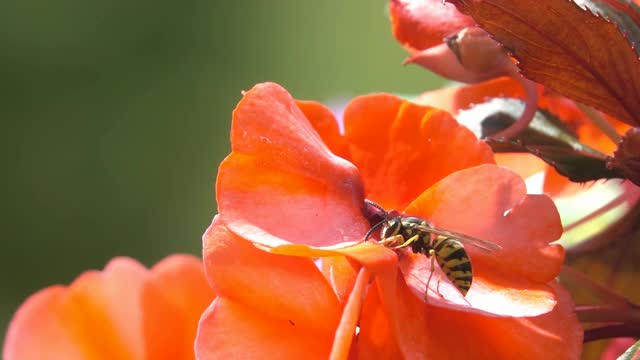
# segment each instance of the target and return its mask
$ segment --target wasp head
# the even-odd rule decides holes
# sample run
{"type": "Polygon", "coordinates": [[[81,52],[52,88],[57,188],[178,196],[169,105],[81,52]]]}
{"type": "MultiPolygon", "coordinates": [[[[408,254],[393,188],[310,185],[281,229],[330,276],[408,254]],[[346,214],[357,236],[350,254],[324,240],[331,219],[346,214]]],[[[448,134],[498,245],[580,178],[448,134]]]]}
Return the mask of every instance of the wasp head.
{"type": "Polygon", "coordinates": [[[384,223],[381,234],[381,238],[389,238],[396,235],[400,233],[402,225],[402,220],[401,216],[391,216],[393,217],[388,217],[384,223]]]}
{"type": "Polygon", "coordinates": [[[396,235],[401,231],[402,223],[402,216],[395,210],[388,212],[377,204],[369,200],[365,200],[365,204],[364,213],[366,217],[370,222],[373,225],[365,235],[364,239],[367,240],[374,231],[382,226],[381,239],[396,235]]]}

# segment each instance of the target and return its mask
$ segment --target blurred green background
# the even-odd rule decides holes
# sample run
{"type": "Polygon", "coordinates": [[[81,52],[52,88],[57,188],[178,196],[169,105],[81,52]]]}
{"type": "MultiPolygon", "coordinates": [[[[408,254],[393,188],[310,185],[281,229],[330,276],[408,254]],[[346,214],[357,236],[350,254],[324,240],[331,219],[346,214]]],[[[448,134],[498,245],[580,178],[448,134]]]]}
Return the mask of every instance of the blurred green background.
{"type": "Polygon", "coordinates": [[[44,1],[24,0],[0,4],[0,84],[2,129],[3,191],[0,327],[2,335],[13,312],[29,294],[54,283],[67,284],[86,269],[101,269],[110,258],[126,254],[150,266],[171,252],[201,253],[201,235],[216,212],[213,187],[218,164],[229,151],[228,135],[231,113],[243,90],[268,79],[283,84],[295,97],[323,101],[375,91],[414,93],[437,86],[438,79],[415,67],[403,68],[400,64],[406,54],[391,36],[385,1],[218,1],[188,0],[174,3],[145,0],[44,1]]]}

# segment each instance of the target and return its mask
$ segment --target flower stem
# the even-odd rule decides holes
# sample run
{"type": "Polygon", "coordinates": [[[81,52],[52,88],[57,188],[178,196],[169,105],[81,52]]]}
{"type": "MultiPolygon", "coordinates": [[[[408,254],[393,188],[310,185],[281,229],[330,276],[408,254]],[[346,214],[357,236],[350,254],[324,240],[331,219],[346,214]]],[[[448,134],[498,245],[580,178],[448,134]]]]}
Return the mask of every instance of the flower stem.
{"type": "Polygon", "coordinates": [[[628,196],[625,192],[621,192],[620,194],[610,201],[587,215],[571,223],[564,227],[563,231],[566,232],[599,216],[620,205],[628,201],[628,196]]]}
{"type": "Polygon", "coordinates": [[[584,338],[583,342],[586,343],[592,341],[611,338],[622,337],[632,337],[636,338],[640,337],[640,326],[637,324],[612,324],[608,325],[586,329],[584,333],[584,338]]]}
{"type": "Polygon", "coordinates": [[[609,303],[605,305],[582,305],[576,306],[575,310],[576,314],[581,322],[593,325],[601,324],[584,330],[584,342],[617,337],[640,337],[640,307],[627,299],[607,288],[593,281],[582,274],[564,265],[562,271],[563,275],[568,275],[573,280],[585,285],[594,293],[602,299],[609,303]]]}
{"type": "Polygon", "coordinates": [[[490,137],[498,139],[502,138],[507,140],[515,137],[527,129],[536,114],[538,107],[538,92],[536,83],[524,78],[517,72],[510,73],[510,75],[521,84],[526,94],[524,110],[520,117],[509,127],[495,134],[490,137]]]}
{"type": "Polygon", "coordinates": [[[365,291],[370,280],[371,274],[365,267],[361,267],[356,279],[354,286],[345,306],[340,322],[336,331],[335,337],[330,356],[330,360],[343,360],[348,358],[352,342],[355,335],[355,330],[360,317],[360,313],[366,291],[365,291]]]}
{"type": "Polygon", "coordinates": [[[612,307],[619,308],[629,306],[629,302],[625,297],[606,287],[594,281],[584,274],[566,265],[564,265],[561,270],[561,275],[572,281],[584,286],[601,299],[608,302],[612,307]]]}
{"type": "Polygon", "coordinates": [[[635,324],[640,327],[640,311],[638,306],[632,303],[628,303],[623,306],[618,306],[586,305],[576,306],[576,313],[580,321],[592,323],[616,323],[635,324]]]}
{"type": "Polygon", "coordinates": [[[585,105],[576,102],[576,104],[581,110],[604,134],[616,144],[621,140],[621,136],[611,124],[605,119],[596,111],[585,105]]]}

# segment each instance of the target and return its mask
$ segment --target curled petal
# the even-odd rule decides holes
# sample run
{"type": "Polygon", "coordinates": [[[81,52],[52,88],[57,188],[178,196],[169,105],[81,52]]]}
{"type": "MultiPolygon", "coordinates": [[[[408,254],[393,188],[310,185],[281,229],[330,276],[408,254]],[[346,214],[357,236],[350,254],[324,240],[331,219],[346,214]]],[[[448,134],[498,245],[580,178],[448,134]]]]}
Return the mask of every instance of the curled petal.
{"type": "Polygon", "coordinates": [[[388,209],[402,209],[427,188],[447,175],[457,170],[485,163],[493,163],[493,154],[488,145],[478,139],[466,128],[460,125],[447,113],[433,108],[418,105],[387,94],[378,94],[356,98],[349,104],[344,113],[345,135],[350,145],[349,160],[356,164],[362,175],[368,198],[388,209]]]}
{"type": "Polygon", "coordinates": [[[332,250],[319,249],[302,245],[285,245],[270,249],[271,253],[284,255],[314,258],[326,257],[345,256],[367,268],[377,276],[388,276],[395,274],[398,258],[395,252],[373,241],[367,241],[356,245],[332,250]]]}
{"type": "MultiPolygon", "coordinates": [[[[199,326],[199,330],[195,346],[197,359],[201,360],[220,359],[258,359],[262,358],[285,359],[327,359],[330,352],[333,339],[333,333],[320,331],[316,328],[308,328],[289,319],[282,317],[274,318],[236,301],[226,298],[217,298],[211,306],[203,313],[199,326]]],[[[286,311],[282,315],[286,317],[286,311]]]]}
{"type": "Polygon", "coordinates": [[[266,83],[257,85],[245,95],[234,111],[231,134],[232,152],[219,167],[217,185],[217,198],[219,211],[230,230],[251,241],[269,247],[292,243],[301,243],[319,247],[347,246],[361,240],[370,225],[360,214],[363,203],[363,190],[357,169],[350,163],[335,155],[329,150],[290,95],[278,84],[266,83]]]}
{"type": "Polygon", "coordinates": [[[447,3],[445,4],[438,0],[391,0],[389,6],[393,33],[398,41],[411,51],[420,50],[434,46],[441,43],[445,37],[455,33],[464,28],[475,24],[473,19],[460,13],[453,5],[447,3]]]}
{"type": "Polygon", "coordinates": [[[279,255],[260,250],[247,241],[228,230],[217,217],[204,235],[203,244],[203,255],[207,278],[219,296],[231,299],[267,317],[281,319],[286,323],[289,319],[298,326],[317,330],[324,333],[333,333],[340,318],[341,306],[333,290],[314,263],[310,258],[279,255]]]}
{"type": "Polygon", "coordinates": [[[186,256],[169,257],[149,272],[142,265],[128,258],[114,258],[102,272],[92,271],[84,273],[68,287],[54,286],[43,290],[31,296],[18,311],[10,324],[2,356],[7,359],[42,359],[46,358],[67,359],[136,359],[152,356],[157,359],[193,359],[193,337],[186,340],[185,336],[195,333],[197,318],[193,314],[202,311],[214,296],[205,284],[201,264],[194,258],[186,256]],[[183,285],[174,283],[178,274],[182,277],[183,285]],[[177,294],[172,292],[178,287],[187,292],[177,294]],[[186,304],[200,308],[184,309],[186,304]]]}

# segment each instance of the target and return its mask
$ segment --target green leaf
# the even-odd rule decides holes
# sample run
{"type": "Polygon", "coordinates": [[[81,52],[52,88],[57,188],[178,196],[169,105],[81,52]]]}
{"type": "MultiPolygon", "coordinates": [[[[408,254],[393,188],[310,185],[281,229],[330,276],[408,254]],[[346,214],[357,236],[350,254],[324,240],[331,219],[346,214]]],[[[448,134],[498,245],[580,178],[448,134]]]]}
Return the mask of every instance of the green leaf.
{"type": "Polygon", "coordinates": [[[495,152],[526,152],[537,156],[556,169],[559,173],[575,182],[582,182],[606,178],[625,178],[622,174],[606,167],[606,155],[581,143],[575,134],[569,129],[554,115],[544,110],[538,110],[528,128],[516,137],[510,140],[491,139],[490,136],[506,128],[515,122],[523,112],[524,104],[521,100],[508,98],[494,98],[489,101],[475,106],[459,113],[457,118],[459,122],[469,128],[480,138],[484,138],[495,152]]]}
{"type": "Polygon", "coordinates": [[[640,341],[638,341],[628,349],[619,357],[618,356],[617,360],[634,360],[639,358],[640,354],[640,341]]]}

